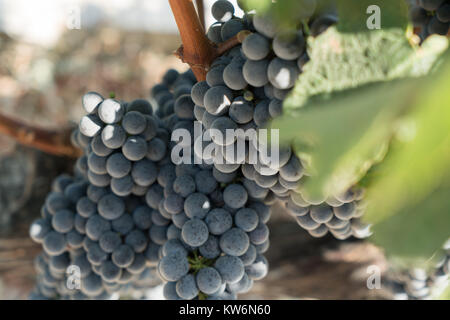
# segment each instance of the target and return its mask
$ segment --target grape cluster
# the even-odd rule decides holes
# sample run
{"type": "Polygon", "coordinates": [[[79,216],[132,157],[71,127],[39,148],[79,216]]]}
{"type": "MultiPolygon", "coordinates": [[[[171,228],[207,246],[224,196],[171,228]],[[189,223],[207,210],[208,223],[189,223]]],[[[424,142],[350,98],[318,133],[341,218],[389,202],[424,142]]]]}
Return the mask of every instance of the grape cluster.
{"type": "Polygon", "coordinates": [[[169,134],[160,121],[158,117],[153,115],[153,111],[149,102],[141,98],[128,103],[114,99],[104,99],[99,93],[89,92],[83,98],[83,106],[88,114],[82,117],[79,126],[79,131],[75,132],[74,142],[84,149],[84,155],[77,160],[77,171],[86,176],[91,184],[98,187],[109,187],[116,196],[123,197],[130,195],[143,196],[151,185],[156,181],[157,173],[157,163],[163,159],[167,152],[167,144],[164,140],[169,134]]]}
{"type": "Polygon", "coordinates": [[[172,215],[172,222],[169,227],[168,239],[162,248],[162,257],[158,265],[158,272],[165,281],[164,294],[167,299],[236,299],[236,294],[247,292],[252,286],[254,280],[259,280],[267,274],[268,264],[263,254],[269,247],[269,231],[266,223],[270,216],[270,208],[258,200],[251,200],[244,186],[238,181],[226,184],[218,184],[212,169],[202,168],[185,164],[184,168],[177,171],[168,188],[172,190],[164,201],[164,210],[172,215]]]}
{"type": "MultiPolygon", "coordinates": [[[[43,207],[41,217],[30,226],[30,234],[33,240],[42,244],[44,251],[36,260],[36,268],[38,272],[37,287],[31,298],[94,299],[104,299],[132,293],[135,297],[144,294],[147,289],[161,283],[155,269],[159,259],[158,250],[166,242],[170,216],[164,217],[156,207],[147,205],[148,200],[159,196],[160,184],[164,185],[164,177],[170,164],[169,146],[170,132],[164,121],[160,117],[161,109],[154,116],[152,106],[147,100],[139,99],[129,103],[112,99],[104,99],[99,93],[89,92],[83,96],[82,102],[87,115],[82,118],[78,128],[72,133],[72,142],[83,150],[84,154],[77,160],[74,170],[75,177],[64,175],[56,179],[43,207]],[[81,290],[68,289],[67,282],[71,276],[65,272],[70,265],[79,268],[81,280],[81,290]]],[[[161,93],[168,95],[179,79],[190,79],[189,92],[193,83],[192,71],[181,75],[170,69],[164,77],[161,93]]]]}
{"type": "Polygon", "coordinates": [[[450,0],[410,0],[410,18],[414,26],[421,29],[420,34],[421,39],[424,40],[429,36],[434,34],[446,36],[450,30],[450,0]]]}
{"type": "Polygon", "coordinates": [[[36,289],[30,298],[63,299],[111,299],[118,296],[123,289],[138,286],[141,282],[151,280],[154,286],[159,282],[154,268],[147,263],[145,252],[150,241],[148,233],[151,226],[151,210],[137,197],[119,197],[113,194],[109,188],[95,186],[82,177],[75,178],[68,175],[62,175],[56,178],[41,211],[41,217],[33,222],[30,228],[30,235],[33,240],[42,244],[44,252],[36,258],[35,264],[38,275],[36,289]],[[81,287],[77,290],[68,286],[71,275],[68,271],[70,266],[77,268],[72,275],[78,278],[81,287]]]}
{"type": "MultiPolygon", "coordinates": [[[[158,262],[158,271],[161,278],[166,282],[164,286],[164,296],[168,299],[236,299],[236,294],[247,292],[252,287],[253,281],[264,277],[268,270],[267,261],[262,254],[269,248],[269,231],[266,224],[270,216],[270,209],[258,200],[250,198],[236,173],[227,173],[220,171],[211,164],[201,163],[182,164],[176,165],[170,161],[161,167],[157,180],[159,184],[150,188],[145,198],[148,206],[159,211],[161,215],[159,221],[154,220],[155,224],[160,223],[162,232],[159,237],[152,238],[153,261],[158,262]]],[[[175,99],[174,108],[168,108],[161,114],[162,120],[171,131],[182,128],[192,133],[194,122],[195,104],[192,100],[190,94],[184,94],[175,99]]],[[[189,86],[189,81],[179,81],[169,93],[177,91],[179,87],[189,86]]],[[[153,95],[163,84],[159,84],[151,89],[153,95]]],[[[188,146],[193,156],[194,146],[191,142],[188,146]]],[[[159,109],[163,105],[157,102],[159,109]]]]}
{"type": "Polygon", "coordinates": [[[450,241],[448,241],[443,249],[444,253],[432,270],[427,270],[419,268],[414,268],[407,271],[394,271],[389,274],[386,283],[387,288],[393,293],[394,299],[401,300],[426,300],[436,298],[447,288],[450,283],[450,241]]]}
{"type": "Polygon", "coordinates": [[[306,50],[306,37],[318,35],[338,20],[332,9],[315,5],[321,1],[310,1],[303,14],[310,29],[281,30],[270,16],[260,16],[246,13],[243,18],[234,17],[234,7],[227,0],[218,0],[211,9],[217,21],[206,33],[211,41],[218,43],[228,40],[244,29],[251,31],[244,41],[213,62],[205,81],[197,82],[191,69],[184,73],[169,69],[160,82],[151,89],[152,103],[158,107],[154,109],[148,101],[140,99],[128,103],[111,98],[105,100],[99,93],[89,92],[82,99],[85,114],[71,140],[85,152],[76,162],[73,177],[64,175],[57,178],[42,210],[42,216],[30,226],[30,236],[44,247],[44,252],[35,260],[39,279],[31,298],[94,299],[114,298],[132,291],[139,293],[163,280],[165,298],[170,299],[235,299],[237,294],[247,292],[256,280],[263,278],[268,272],[268,264],[264,254],[269,248],[269,231],[266,225],[270,217],[270,205],[280,199],[301,227],[317,238],[329,232],[341,240],[351,236],[364,237],[369,234],[368,228],[358,220],[364,211],[361,190],[354,188],[342,195],[325,199],[313,199],[297,190],[307,175],[301,161],[288,146],[280,146],[279,162],[273,164],[269,153],[263,152],[260,145],[245,135],[223,139],[211,136],[215,150],[207,159],[195,141],[184,142],[189,158],[202,161],[175,165],[170,155],[178,143],[171,134],[182,128],[194,136],[195,119],[200,122],[204,130],[215,129],[223,133],[228,129],[261,129],[272,119],[282,114],[282,102],[294,85],[295,80],[309,59],[306,50]],[[68,290],[66,268],[73,265],[79,267],[81,274],[81,290],[68,290]],[[241,143],[246,147],[244,154],[232,153],[241,143]],[[250,162],[251,150],[256,151],[256,161],[250,162]]]}
{"type": "MultiPolygon", "coordinates": [[[[217,43],[227,40],[243,30],[252,31],[242,43],[214,61],[204,81],[196,83],[191,91],[192,99],[195,103],[194,112],[195,118],[202,123],[205,130],[216,129],[223,133],[228,129],[261,129],[272,119],[282,115],[283,101],[293,87],[295,82],[303,67],[309,60],[306,41],[308,36],[317,36],[337,21],[337,14],[334,5],[323,6],[321,1],[307,1],[303,3],[302,19],[308,23],[309,29],[308,34],[303,28],[291,29],[281,28],[271,16],[246,13],[243,18],[234,17],[234,7],[226,0],[215,1],[212,7],[212,14],[217,21],[209,28],[207,35],[210,40],[217,43]]],[[[234,139],[212,139],[219,151],[210,157],[195,150],[196,156],[214,162],[214,168],[222,174],[242,176],[242,182],[249,195],[268,204],[281,200],[300,226],[316,237],[322,237],[329,232],[337,238],[345,239],[353,235],[360,238],[370,235],[369,228],[358,219],[364,212],[361,190],[349,190],[346,194],[326,199],[313,199],[298,191],[304,177],[308,175],[301,161],[292,151],[289,145],[280,147],[279,160],[276,164],[271,161],[269,152],[258,152],[256,162],[249,162],[251,150],[260,146],[245,141],[247,137],[238,136],[234,139]],[[236,152],[239,144],[245,145],[245,151],[242,155],[236,152]]]]}

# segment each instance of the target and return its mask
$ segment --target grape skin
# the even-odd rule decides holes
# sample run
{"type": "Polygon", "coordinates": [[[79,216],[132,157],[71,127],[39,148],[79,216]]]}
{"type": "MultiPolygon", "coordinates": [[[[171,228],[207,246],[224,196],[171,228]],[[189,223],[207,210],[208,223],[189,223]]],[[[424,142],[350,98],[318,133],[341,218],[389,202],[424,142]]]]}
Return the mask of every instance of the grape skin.
{"type": "Polygon", "coordinates": [[[276,88],[281,89],[289,89],[293,87],[297,79],[299,74],[299,70],[297,66],[296,62],[282,59],[278,58],[274,58],[269,62],[267,69],[267,75],[268,79],[272,85],[276,88]]]}
{"type": "Polygon", "coordinates": [[[270,43],[267,38],[257,33],[253,33],[245,38],[242,44],[242,48],[243,52],[248,59],[255,60],[261,60],[267,57],[270,51],[270,43]]]}
{"type": "Polygon", "coordinates": [[[244,269],[244,265],[238,257],[227,255],[218,258],[215,263],[214,266],[217,270],[225,282],[231,284],[238,282],[244,275],[245,270],[244,269]]]}
{"type": "Polygon", "coordinates": [[[247,201],[248,197],[247,190],[246,192],[245,188],[238,184],[231,184],[226,187],[223,194],[225,204],[226,204],[230,207],[236,209],[238,209],[244,206],[247,201]]]}
{"type": "Polygon", "coordinates": [[[188,274],[184,276],[176,283],[176,291],[179,296],[184,299],[189,300],[193,299],[197,296],[199,292],[194,275],[190,274],[188,274]]]}
{"type": "Polygon", "coordinates": [[[182,230],[182,237],[185,242],[189,245],[195,247],[201,246],[203,244],[207,241],[209,232],[207,225],[201,220],[196,218],[188,221],[183,225],[182,230]]]}
{"type": "Polygon", "coordinates": [[[211,9],[211,12],[215,20],[222,22],[225,22],[229,20],[233,17],[234,13],[234,8],[232,4],[229,1],[225,0],[219,0],[215,2],[214,3],[211,9]]]}
{"type": "Polygon", "coordinates": [[[225,209],[219,208],[215,208],[208,213],[205,218],[205,221],[208,227],[210,233],[214,235],[221,235],[231,228],[233,224],[233,219],[229,213],[225,209]]]}
{"type": "Polygon", "coordinates": [[[245,80],[251,85],[255,87],[261,87],[265,85],[269,82],[268,69],[270,65],[267,59],[266,59],[256,61],[252,60],[247,60],[243,67],[243,75],[245,80]]]}
{"type": "Polygon", "coordinates": [[[234,62],[232,62],[225,67],[223,71],[223,81],[226,86],[234,90],[242,90],[246,88],[248,84],[246,80],[243,75],[243,71],[244,63],[234,62]]]}
{"type": "Polygon", "coordinates": [[[244,124],[249,122],[253,119],[253,115],[254,109],[252,105],[242,97],[237,97],[232,103],[230,106],[229,111],[229,117],[234,121],[239,124],[244,124]]]}
{"type": "Polygon", "coordinates": [[[276,36],[273,42],[273,49],[276,55],[280,58],[286,60],[294,60],[298,58],[302,55],[305,50],[306,43],[304,38],[302,32],[284,32],[286,33],[281,33],[276,36]]]}
{"type": "Polygon", "coordinates": [[[222,283],[222,279],[218,271],[214,268],[210,267],[206,267],[199,270],[196,276],[196,282],[198,287],[200,291],[206,294],[212,294],[219,290],[222,283]]]}
{"type": "Polygon", "coordinates": [[[233,94],[230,89],[224,86],[217,86],[209,89],[206,93],[204,97],[204,105],[206,109],[211,115],[218,116],[225,114],[228,110],[229,106],[230,106],[233,99],[233,94]]]}
{"type": "Polygon", "coordinates": [[[232,228],[227,231],[221,235],[219,242],[220,247],[224,253],[233,256],[239,256],[245,253],[250,245],[250,241],[248,236],[245,232],[238,228],[232,228]]]}

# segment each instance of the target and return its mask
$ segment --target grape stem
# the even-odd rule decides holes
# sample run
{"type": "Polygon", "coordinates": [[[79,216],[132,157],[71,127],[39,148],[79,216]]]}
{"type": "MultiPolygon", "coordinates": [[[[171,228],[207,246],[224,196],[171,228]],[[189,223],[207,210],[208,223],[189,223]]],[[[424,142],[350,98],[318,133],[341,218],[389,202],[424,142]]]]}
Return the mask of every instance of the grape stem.
{"type": "Polygon", "coordinates": [[[81,151],[72,145],[70,140],[71,128],[69,128],[58,130],[48,130],[43,128],[30,125],[2,114],[0,114],[0,133],[12,138],[20,144],[34,148],[47,153],[59,156],[65,156],[75,158],[81,154],[81,151]]]}
{"type": "Polygon", "coordinates": [[[175,54],[182,61],[189,64],[198,81],[204,81],[206,78],[206,74],[212,61],[243,41],[251,32],[247,30],[240,31],[237,35],[226,41],[218,45],[211,42],[206,36],[198,15],[193,4],[192,0],[168,0],[176,21],[182,42],[182,44],[175,54]]]}

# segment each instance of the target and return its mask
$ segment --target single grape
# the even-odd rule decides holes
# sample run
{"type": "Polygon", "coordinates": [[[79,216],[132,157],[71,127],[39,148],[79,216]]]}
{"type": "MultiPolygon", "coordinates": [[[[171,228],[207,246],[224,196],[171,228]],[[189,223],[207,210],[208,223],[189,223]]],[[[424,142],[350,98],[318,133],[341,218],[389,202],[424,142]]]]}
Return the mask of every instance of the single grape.
{"type": "Polygon", "coordinates": [[[224,65],[217,65],[212,68],[207,72],[206,77],[206,81],[209,86],[212,87],[218,86],[225,85],[224,79],[223,78],[223,74],[225,67],[224,65]]]}
{"type": "Polygon", "coordinates": [[[248,208],[243,208],[239,210],[235,213],[234,219],[235,225],[239,228],[247,232],[253,231],[258,225],[259,220],[258,215],[254,209],[248,208]]]}
{"type": "Polygon", "coordinates": [[[129,113],[134,112],[138,112],[142,114],[143,115],[152,115],[153,113],[153,109],[151,105],[147,100],[143,99],[136,99],[127,105],[127,112],[129,113]]]}
{"type": "Polygon", "coordinates": [[[244,264],[240,258],[233,256],[225,255],[218,258],[214,264],[214,268],[218,271],[221,276],[223,281],[227,283],[232,284],[237,282],[243,277],[245,270],[244,264]]]}
{"type": "Polygon", "coordinates": [[[124,155],[128,160],[133,161],[138,161],[142,159],[147,155],[148,151],[147,146],[147,142],[142,137],[138,136],[130,136],[126,141],[122,147],[122,151],[124,155]]]}
{"type": "Polygon", "coordinates": [[[199,290],[196,283],[195,276],[191,274],[187,274],[177,281],[176,286],[176,291],[179,296],[183,299],[190,300],[194,299],[198,294],[199,290]]]}
{"type": "Polygon", "coordinates": [[[126,244],[122,244],[114,250],[111,256],[111,258],[115,265],[116,265],[121,268],[125,268],[130,266],[133,262],[135,254],[133,248],[126,244]]]}
{"type": "Polygon", "coordinates": [[[167,227],[165,226],[152,225],[149,230],[149,234],[151,241],[159,245],[163,245],[167,240],[167,227]]]}
{"type": "Polygon", "coordinates": [[[245,29],[243,22],[239,19],[230,19],[222,25],[221,32],[221,36],[223,41],[225,41],[231,38],[237,34],[241,31],[245,29]]]}
{"type": "Polygon", "coordinates": [[[121,147],[124,143],[126,139],[126,133],[124,129],[120,126],[115,124],[111,124],[113,125],[108,125],[104,127],[101,134],[102,140],[105,146],[111,149],[117,149],[121,147]]]}
{"type": "Polygon", "coordinates": [[[256,199],[263,199],[267,195],[269,190],[260,186],[255,183],[257,182],[247,179],[246,178],[243,182],[246,192],[251,198],[256,199]]]}
{"type": "Polygon", "coordinates": [[[242,90],[246,88],[248,84],[243,75],[243,69],[244,63],[232,62],[225,67],[223,71],[223,81],[226,86],[234,90],[242,90]]]}
{"type": "Polygon", "coordinates": [[[193,120],[194,118],[194,114],[193,112],[195,104],[191,98],[191,94],[185,94],[181,96],[175,101],[174,108],[175,113],[180,119],[184,119],[193,120]]]}
{"type": "Polygon", "coordinates": [[[245,38],[242,44],[242,50],[246,57],[252,60],[261,60],[267,57],[270,51],[270,43],[268,39],[262,35],[257,33],[253,33],[245,38]]]}
{"type": "Polygon", "coordinates": [[[289,89],[293,87],[297,79],[299,74],[299,70],[297,65],[295,61],[284,60],[279,58],[274,58],[269,63],[267,68],[267,75],[270,82],[275,88],[282,89],[289,89]]]}
{"type": "Polygon", "coordinates": [[[440,21],[439,20],[436,16],[432,18],[431,19],[428,25],[428,32],[431,34],[436,34],[444,36],[447,35],[447,34],[449,30],[449,23],[445,23],[440,21]]]}
{"type": "Polygon", "coordinates": [[[258,254],[255,260],[251,265],[246,267],[245,270],[250,279],[255,280],[259,280],[263,278],[267,275],[268,271],[268,263],[267,259],[263,256],[258,254]]]}
{"type": "Polygon", "coordinates": [[[110,231],[106,231],[106,232],[102,234],[99,240],[99,244],[102,249],[103,250],[108,253],[112,253],[118,246],[122,244],[122,240],[120,236],[117,232],[110,231]]]}
{"type": "Polygon", "coordinates": [[[268,72],[269,62],[266,58],[265,59],[256,61],[252,60],[247,60],[243,67],[243,75],[245,80],[251,85],[255,87],[261,87],[267,84],[269,80],[268,76],[268,72]]]}
{"type": "Polygon", "coordinates": [[[125,109],[123,104],[116,100],[112,99],[106,99],[102,101],[98,107],[98,114],[101,120],[105,123],[109,124],[113,124],[119,122],[122,118],[124,114],[125,109]]]}
{"type": "Polygon", "coordinates": [[[234,13],[234,8],[232,4],[229,1],[225,0],[219,0],[215,2],[214,3],[211,8],[211,12],[215,20],[222,22],[225,22],[229,20],[233,17],[234,13]]]}
{"type": "Polygon", "coordinates": [[[197,172],[195,176],[195,178],[196,188],[198,192],[206,194],[212,193],[216,188],[217,186],[217,182],[214,176],[213,175],[211,170],[202,170],[198,172],[197,172]]]}
{"type": "Polygon", "coordinates": [[[268,16],[259,15],[255,15],[253,19],[253,24],[256,31],[269,38],[274,38],[277,32],[277,27],[273,20],[268,16]]]}
{"type": "Polygon", "coordinates": [[[229,111],[229,117],[234,121],[239,124],[244,124],[250,122],[253,118],[254,107],[253,106],[250,102],[246,101],[243,97],[237,97],[232,103],[230,106],[229,111]]]}
{"type": "Polygon", "coordinates": [[[66,233],[70,231],[74,226],[74,214],[72,211],[65,209],[57,211],[53,216],[52,219],[52,226],[57,232],[62,233],[66,233]]]}
{"type": "Polygon", "coordinates": [[[183,211],[184,206],[184,202],[185,202],[183,197],[177,194],[173,193],[171,193],[171,194],[167,196],[164,202],[164,206],[167,211],[171,214],[177,214],[183,211]]]}
{"type": "Polygon", "coordinates": [[[90,114],[96,112],[99,105],[103,100],[103,98],[99,93],[93,92],[89,92],[85,94],[84,94],[82,98],[82,105],[86,112],[90,114]]]}
{"type": "Polygon", "coordinates": [[[287,60],[294,60],[298,58],[302,55],[306,48],[306,42],[304,37],[302,31],[294,32],[285,32],[277,34],[277,35],[273,41],[273,49],[275,53],[279,58],[287,60]]]}
{"type": "Polygon", "coordinates": [[[208,233],[209,233],[207,225],[200,219],[195,218],[188,221],[183,225],[182,230],[182,237],[185,242],[189,245],[195,247],[200,246],[206,242],[208,238],[208,233]]]}
{"type": "Polygon", "coordinates": [[[110,222],[99,215],[98,216],[97,214],[92,216],[87,220],[86,225],[86,233],[89,238],[95,241],[98,241],[103,233],[111,229],[111,225],[110,222]]]}
{"type": "Polygon", "coordinates": [[[127,133],[131,135],[137,135],[142,133],[145,131],[147,124],[147,120],[145,116],[141,113],[137,111],[128,111],[124,116],[122,120],[122,126],[127,133]]]}
{"type": "Polygon", "coordinates": [[[47,233],[51,231],[51,225],[47,219],[36,219],[31,225],[29,231],[30,237],[36,242],[41,243],[44,239],[44,238],[47,234],[47,233]]]}
{"type": "Polygon", "coordinates": [[[274,118],[278,117],[282,115],[283,107],[283,101],[276,99],[272,99],[269,104],[269,110],[268,110],[271,117],[274,118]]]}
{"type": "Polygon", "coordinates": [[[43,243],[43,248],[47,254],[52,255],[58,255],[62,254],[65,250],[66,246],[66,240],[64,235],[55,231],[49,231],[44,238],[43,243]]]}
{"type": "Polygon", "coordinates": [[[143,159],[134,163],[131,172],[132,177],[134,182],[140,186],[147,187],[151,185],[155,182],[157,178],[158,170],[154,163],[147,159],[143,159]]]}
{"type": "Polygon", "coordinates": [[[210,233],[214,235],[221,235],[231,228],[233,224],[233,218],[227,210],[220,208],[215,208],[208,213],[205,218],[205,221],[208,227],[210,233]]]}
{"type": "Polygon", "coordinates": [[[202,256],[207,259],[214,259],[221,255],[221,251],[219,245],[219,241],[216,236],[210,235],[209,235],[208,239],[204,244],[199,247],[199,251],[202,256]]]}
{"type": "Polygon", "coordinates": [[[269,236],[269,230],[266,224],[263,223],[259,223],[255,229],[251,231],[248,235],[251,243],[255,245],[258,245],[263,243],[268,240],[269,236]]]}
{"type": "Polygon", "coordinates": [[[238,228],[232,228],[227,231],[221,235],[219,242],[220,247],[224,253],[234,256],[240,256],[244,254],[247,250],[249,246],[250,242],[248,235],[245,232],[238,228]]]}
{"type": "Polygon", "coordinates": [[[76,208],[77,212],[83,217],[85,218],[89,218],[91,216],[96,213],[97,208],[95,203],[87,197],[82,197],[77,201],[76,208]]]}
{"type": "Polygon", "coordinates": [[[170,252],[160,260],[158,267],[159,270],[164,279],[168,281],[177,281],[187,274],[189,270],[189,264],[185,253],[178,251],[173,251],[175,252],[170,252]]]}
{"type": "Polygon", "coordinates": [[[356,211],[356,206],[354,202],[349,202],[351,203],[346,203],[338,207],[333,207],[333,211],[337,218],[341,219],[342,220],[348,220],[352,218],[356,211]]]}
{"type": "Polygon", "coordinates": [[[106,281],[111,282],[117,281],[120,279],[121,273],[122,272],[120,267],[116,266],[112,261],[105,261],[101,266],[101,271],[100,271],[102,279],[106,281]]]}
{"type": "Polygon", "coordinates": [[[222,279],[219,273],[215,268],[209,267],[201,268],[196,275],[196,282],[199,290],[206,294],[212,294],[219,290],[222,284],[222,279]]]}
{"type": "Polygon", "coordinates": [[[225,114],[228,110],[229,106],[230,106],[233,99],[233,94],[231,90],[224,86],[216,86],[216,87],[209,88],[204,97],[204,105],[207,111],[212,115],[217,116],[225,114]]]}
{"type": "Polygon", "coordinates": [[[187,175],[181,175],[176,178],[173,184],[173,188],[175,192],[183,197],[187,197],[191,194],[195,192],[196,188],[196,184],[194,179],[191,176],[187,175]]]}
{"type": "Polygon", "coordinates": [[[158,138],[154,138],[148,142],[147,147],[148,152],[147,153],[147,158],[152,161],[156,162],[162,160],[166,154],[166,145],[163,140],[162,140],[158,138]]]}
{"type": "Polygon", "coordinates": [[[125,244],[126,244],[132,248],[136,253],[140,253],[144,252],[147,246],[148,242],[147,238],[143,231],[136,229],[135,229],[126,235],[125,240],[125,244]]]}
{"type": "Polygon", "coordinates": [[[191,193],[186,199],[184,203],[184,211],[187,216],[191,218],[196,218],[203,219],[209,211],[211,207],[210,201],[207,196],[201,193],[191,193]]]}
{"type": "Polygon", "coordinates": [[[90,115],[83,116],[80,121],[79,125],[79,129],[81,133],[88,137],[93,137],[99,134],[101,131],[103,127],[103,123],[102,122],[98,116],[93,114],[88,114],[90,115]]]}
{"type": "Polygon", "coordinates": [[[104,196],[99,200],[98,205],[98,211],[100,215],[104,218],[108,220],[114,220],[120,217],[125,211],[125,204],[122,198],[112,194],[109,194],[104,196]]]}
{"type": "Polygon", "coordinates": [[[444,0],[419,0],[420,5],[425,9],[429,11],[433,11],[437,10],[442,3],[446,1],[444,0]]]}
{"type": "Polygon", "coordinates": [[[444,23],[449,23],[450,21],[450,3],[444,3],[446,4],[442,4],[438,9],[436,13],[436,15],[439,20],[440,21],[444,23]]]}
{"type": "Polygon", "coordinates": [[[223,41],[221,33],[222,26],[223,24],[219,22],[213,24],[208,28],[207,35],[208,39],[214,43],[216,44],[220,44],[223,41]]]}

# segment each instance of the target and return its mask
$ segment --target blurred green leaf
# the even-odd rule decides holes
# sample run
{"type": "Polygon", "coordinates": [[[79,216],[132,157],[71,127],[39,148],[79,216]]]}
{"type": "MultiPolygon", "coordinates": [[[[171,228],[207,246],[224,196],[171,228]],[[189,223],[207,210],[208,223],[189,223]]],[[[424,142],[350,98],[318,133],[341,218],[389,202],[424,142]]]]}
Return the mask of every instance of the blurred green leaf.
{"type": "Polygon", "coordinates": [[[440,300],[450,300],[450,285],[448,285],[446,289],[439,297],[436,297],[440,300]]]}
{"type": "Polygon", "coordinates": [[[370,84],[356,89],[352,89],[310,99],[294,117],[283,117],[276,120],[272,123],[272,128],[281,128],[280,137],[282,141],[290,141],[296,139],[297,150],[300,158],[308,157],[311,166],[306,169],[313,175],[304,185],[304,191],[314,196],[325,194],[342,192],[361,179],[374,162],[382,157],[392,133],[392,128],[385,125],[393,123],[402,113],[407,105],[406,101],[420,84],[415,80],[370,84]]]}
{"type": "Polygon", "coordinates": [[[446,63],[440,67],[440,72],[436,75],[428,78],[419,89],[420,94],[409,114],[405,118],[398,128],[399,136],[388,156],[379,166],[379,173],[373,180],[367,191],[367,199],[368,207],[364,220],[374,224],[374,243],[384,246],[388,254],[408,259],[417,259],[426,260],[448,239],[450,227],[450,79],[450,52],[446,56],[446,63]]]}
{"type": "Polygon", "coordinates": [[[338,27],[339,31],[344,32],[373,32],[367,28],[367,21],[373,13],[367,13],[367,9],[371,6],[377,6],[380,10],[380,16],[381,28],[385,30],[391,28],[399,28],[405,30],[408,24],[408,10],[406,1],[386,0],[338,0],[337,3],[339,20],[338,27]]]}
{"type": "Polygon", "coordinates": [[[310,16],[319,13],[317,12],[324,13],[331,12],[335,14],[337,13],[334,0],[323,0],[313,3],[309,0],[277,0],[275,3],[270,0],[242,0],[242,3],[247,11],[254,10],[260,14],[269,15],[276,21],[279,29],[283,29],[296,28],[302,25],[303,22],[307,23],[310,16]]]}
{"type": "MultiPolygon", "coordinates": [[[[444,188],[442,187],[428,194],[426,199],[421,201],[408,203],[389,217],[377,223],[373,227],[373,235],[371,240],[376,244],[384,248],[387,255],[397,259],[401,259],[403,263],[409,263],[414,264],[427,262],[449,237],[450,223],[450,216],[449,212],[450,206],[450,187],[444,188]]],[[[367,220],[371,221],[370,217],[363,217],[367,220]]],[[[395,197],[395,192],[393,195],[387,198],[395,197]]]]}

